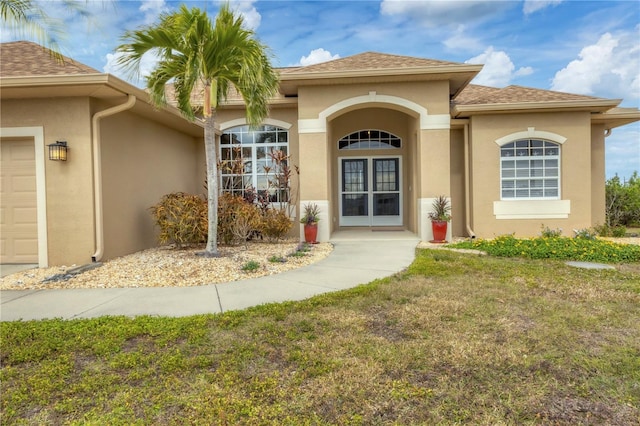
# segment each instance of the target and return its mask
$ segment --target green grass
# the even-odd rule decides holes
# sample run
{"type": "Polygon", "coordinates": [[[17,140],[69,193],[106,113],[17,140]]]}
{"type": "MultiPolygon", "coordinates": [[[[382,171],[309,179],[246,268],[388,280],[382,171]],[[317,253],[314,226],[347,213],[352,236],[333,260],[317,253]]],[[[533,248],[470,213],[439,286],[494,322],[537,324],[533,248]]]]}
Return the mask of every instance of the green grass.
{"type": "Polygon", "coordinates": [[[509,235],[503,235],[491,240],[480,239],[472,241],[466,241],[449,245],[454,248],[471,249],[481,250],[491,255],[503,257],[521,257],[533,259],[552,259],[612,263],[619,263],[640,262],[640,245],[622,244],[600,239],[572,238],[555,236],[551,237],[540,237],[528,239],[519,239],[509,235]]]}
{"type": "Polygon", "coordinates": [[[118,317],[68,321],[56,320],[1,323],[1,424],[242,424],[271,425],[502,424],[637,424],[640,411],[640,272],[632,265],[621,265],[616,271],[586,270],[567,267],[560,261],[468,255],[439,250],[420,251],[407,272],[346,291],[324,295],[301,302],[267,305],[237,312],[184,318],[118,317]]]}

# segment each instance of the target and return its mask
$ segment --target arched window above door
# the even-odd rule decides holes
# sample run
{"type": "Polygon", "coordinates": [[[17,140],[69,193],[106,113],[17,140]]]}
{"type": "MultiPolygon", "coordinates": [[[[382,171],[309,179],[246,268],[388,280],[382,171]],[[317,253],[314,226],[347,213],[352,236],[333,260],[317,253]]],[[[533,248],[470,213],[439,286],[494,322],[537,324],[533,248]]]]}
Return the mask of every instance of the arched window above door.
{"type": "Polygon", "coordinates": [[[392,149],[396,149],[401,148],[401,139],[397,136],[381,130],[367,129],[369,130],[361,130],[345,136],[338,141],[338,150],[369,150],[392,149]]]}

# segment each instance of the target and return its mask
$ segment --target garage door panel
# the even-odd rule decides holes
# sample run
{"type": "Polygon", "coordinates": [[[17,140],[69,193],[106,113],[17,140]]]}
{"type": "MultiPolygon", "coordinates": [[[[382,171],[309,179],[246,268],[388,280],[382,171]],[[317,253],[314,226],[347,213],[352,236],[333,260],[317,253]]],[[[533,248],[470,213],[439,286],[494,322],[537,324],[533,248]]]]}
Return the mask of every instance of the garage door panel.
{"type": "Polygon", "coordinates": [[[27,194],[28,195],[35,194],[36,190],[36,181],[35,176],[14,176],[10,184],[9,190],[13,191],[15,195],[27,194]]]}
{"type": "Polygon", "coordinates": [[[0,263],[38,263],[37,193],[35,170],[35,149],[33,140],[9,140],[3,139],[1,143],[0,172],[0,202],[2,206],[0,214],[0,232],[2,239],[0,254],[0,263]]]}
{"type": "Polygon", "coordinates": [[[22,208],[17,206],[13,211],[14,215],[13,222],[17,225],[26,225],[34,227],[34,231],[38,232],[37,231],[37,209],[32,207],[26,207],[22,208]]]}

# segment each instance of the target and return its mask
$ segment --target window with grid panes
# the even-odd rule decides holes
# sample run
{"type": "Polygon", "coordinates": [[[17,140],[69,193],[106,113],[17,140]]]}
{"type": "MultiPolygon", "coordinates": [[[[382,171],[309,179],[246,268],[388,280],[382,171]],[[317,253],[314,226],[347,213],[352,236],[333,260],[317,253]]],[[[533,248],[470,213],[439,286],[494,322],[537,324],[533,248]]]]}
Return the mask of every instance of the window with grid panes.
{"type": "Polygon", "coordinates": [[[524,139],[505,144],[500,148],[501,184],[501,200],[520,199],[560,199],[560,145],[549,141],[534,139],[524,139]]]}
{"type": "Polygon", "coordinates": [[[244,196],[247,191],[255,189],[260,193],[269,192],[269,201],[274,202],[287,202],[289,194],[284,191],[277,191],[268,183],[275,180],[275,164],[270,154],[277,151],[281,151],[288,156],[288,130],[269,125],[264,125],[253,128],[245,125],[232,128],[225,130],[221,136],[220,143],[220,166],[222,191],[244,196]]]}

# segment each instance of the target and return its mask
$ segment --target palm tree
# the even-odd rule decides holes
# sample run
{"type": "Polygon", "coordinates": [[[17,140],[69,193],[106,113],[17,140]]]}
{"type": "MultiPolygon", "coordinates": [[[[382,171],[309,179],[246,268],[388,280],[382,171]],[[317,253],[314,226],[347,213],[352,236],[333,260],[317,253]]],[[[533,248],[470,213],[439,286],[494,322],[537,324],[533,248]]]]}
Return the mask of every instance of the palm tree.
{"type": "Polygon", "coordinates": [[[225,99],[229,89],[233,86],[245,101],[247,122],[251,125],[259,125],[268,113],[268,101],[278,90],[278,76],[271,66],[267,47],[257,40],[253,31],[243,28],[243,18],[232,13],[228,4],[221,7],[213,27],[206,13],[196,8],[189,9],[183,4],[177,12],[161,14],[158,23],[133,31],[127,31],[123,37],[124,43],[115,50],[121,54],[118,63],[131,73],[139,73],[142,57],[147,53],[157,54],[159,61],[152,73],[146,79],[146,85],[153,103],[160,106],[167,104],[165,86],[172,80],[174,84],[177,106],[184,116],[195,121],[195,112],[191,102],[193,92],[204,86],[204,105],[202,113],[204,117],[208,191],[208,242],[203,256],[217,256],[218,189],[217,152],[215,140],[215,111],[220,102],[225,99]]]}

